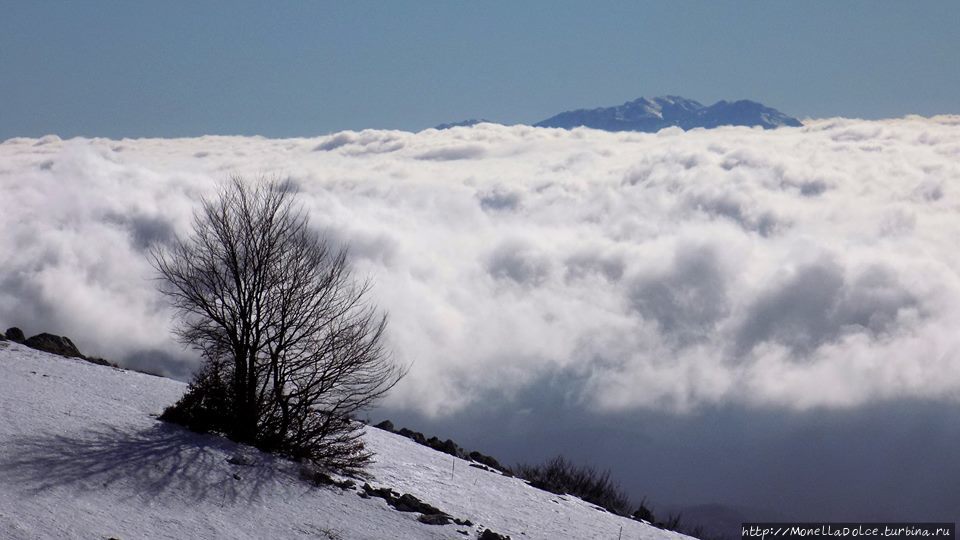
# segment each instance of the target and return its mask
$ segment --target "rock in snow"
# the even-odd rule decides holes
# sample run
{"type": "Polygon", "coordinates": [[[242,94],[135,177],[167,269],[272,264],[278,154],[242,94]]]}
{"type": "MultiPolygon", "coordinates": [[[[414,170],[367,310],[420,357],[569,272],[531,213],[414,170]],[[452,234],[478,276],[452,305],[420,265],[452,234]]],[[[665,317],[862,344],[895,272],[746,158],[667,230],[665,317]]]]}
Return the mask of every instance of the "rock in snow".
{"type": "Polygon", "coordinates": [[[64,336],[58,336],[47,333],[42,333],[24,340],[23,344],[34,349],[67,357],[84,358],[78,349],[70,339],[64,336]]]}
{"type": "Polygon", "coordinates": [[[22,343],[25,339],[24,334],[20,328],[16,327],[11,327],[6,330],[5,334],[6,338],[10,340],[15,342],[22,343]]]}

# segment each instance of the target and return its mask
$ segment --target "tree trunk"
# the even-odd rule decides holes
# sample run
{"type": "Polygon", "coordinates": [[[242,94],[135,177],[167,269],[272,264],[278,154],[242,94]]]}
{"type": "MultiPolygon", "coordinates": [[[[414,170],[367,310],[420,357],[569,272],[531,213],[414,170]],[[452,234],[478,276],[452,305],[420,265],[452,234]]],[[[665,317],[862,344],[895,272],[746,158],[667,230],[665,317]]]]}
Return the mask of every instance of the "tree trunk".
{"type": "Polygon", "coordinates": [[[249,368],[245,349],[235,350],[235,368],[233,380],[233,397],[231,438],[239,442],[252,442],[256,431],[250,429],[250,406],[247,389],[249,368]]]}

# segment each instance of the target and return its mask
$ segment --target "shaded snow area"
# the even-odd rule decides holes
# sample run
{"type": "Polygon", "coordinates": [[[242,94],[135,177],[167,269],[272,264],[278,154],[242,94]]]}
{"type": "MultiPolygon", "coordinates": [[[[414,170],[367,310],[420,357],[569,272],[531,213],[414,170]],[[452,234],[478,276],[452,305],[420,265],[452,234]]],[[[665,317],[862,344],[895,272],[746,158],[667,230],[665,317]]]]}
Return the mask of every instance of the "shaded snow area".
{"type": "Polygon", "coordinates": [[[578,499],[537,490],[517,479],[471,467],[469,463],[376,428],[367,428],[366,441],[377,456],[368,481],[373,488],[388,487],[401,494],[408,493],[471,525],[429,525],[418,522],[419,514],[395,511],[381,498],[359,496],[363,482],[352,488],[318,487],[302,479],[302,466],[214,436],[195,434],[157,420],[156,416],[184,392],[184,383],[47,354],[10,342],[0,342],[0,539],[70,538],[101,539],[217,538],[424,539],[477,538],[485,528],[514,538],[558,539],[618,538],[629,539],[665,539],[683,536],[613,515],[578,499]]]}

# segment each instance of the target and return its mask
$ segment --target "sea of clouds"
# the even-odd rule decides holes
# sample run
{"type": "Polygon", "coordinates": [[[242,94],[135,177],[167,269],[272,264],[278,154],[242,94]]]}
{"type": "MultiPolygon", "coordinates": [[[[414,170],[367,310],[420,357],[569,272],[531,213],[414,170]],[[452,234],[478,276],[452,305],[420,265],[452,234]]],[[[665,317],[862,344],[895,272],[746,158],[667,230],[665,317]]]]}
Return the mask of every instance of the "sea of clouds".
{"type": "Polygon", "coordinates": [[[960,401],[960,117],[910,118],[882,121],[830,119],[777,130],[730,128],[640,134],[490,125],[415,133],[367,130],[307,139],[208,137],[188,139],[10,139],[0,145],[0,326],[20,325],[28,334],[48,331],[71,336],[85,352],[185,378],[195,366],[194,356],[171,338],[171,313],[156,291],[155,275],[145,254],[149,247],[189,233],[191,213],[229,175],[290,178],[316,226],[334,241],[349,243],[356,275],[372,279],[372,300],[390,315],[390,345],[397,360],[413,366],[388,403],[429,415],[453,414],[481,400],[516,398],[547,381],[563,381],[566,400],[596,411],[624,411],[641,408],[681,411],[723,403],[802,410],[817,407],[848,407],[900,397],[960,401]]]}

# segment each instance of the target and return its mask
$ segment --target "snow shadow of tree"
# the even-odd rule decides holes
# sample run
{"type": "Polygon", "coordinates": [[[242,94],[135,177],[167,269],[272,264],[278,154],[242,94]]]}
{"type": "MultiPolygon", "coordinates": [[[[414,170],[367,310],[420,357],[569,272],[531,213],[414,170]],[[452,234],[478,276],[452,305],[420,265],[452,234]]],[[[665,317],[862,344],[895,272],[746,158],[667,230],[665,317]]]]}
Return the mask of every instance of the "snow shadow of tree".
{"type": "MultiPolygon", "coordinates": [[[[101,490],[105,488],[131,491],[145,500],[161,499],[169,495],[188,501],[219,501],[223,505],[242,500],[258,500],[262,490],[278,483],[297,483],[289,470],[296,465],[219,437],[193,433],[177,426],[158,422],[152,427],[136,432],[125,431],[109,425],[87,430],[81,435],[48,434],[25,437],[9,444],[6,452],[0,455],[0,482],[14,482],[28,492],[38,493],[70,486],[82,489],[101,490]]],[[[303,491],[310,489],[304,484],[303,491]]]]}

